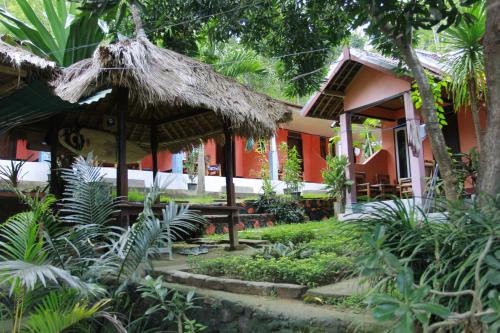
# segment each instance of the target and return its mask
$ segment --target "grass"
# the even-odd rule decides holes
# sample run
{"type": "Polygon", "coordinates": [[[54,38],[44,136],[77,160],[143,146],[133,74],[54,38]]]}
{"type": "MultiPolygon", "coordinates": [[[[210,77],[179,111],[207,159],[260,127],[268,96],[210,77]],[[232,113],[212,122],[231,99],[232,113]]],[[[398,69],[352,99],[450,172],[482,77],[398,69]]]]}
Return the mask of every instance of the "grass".
{"type": "MultiPolygon", "coordinates": [[[[354,270],[354,258],[361,252],[365,245],[361,240],[354,224],[347,224],[331,219],[326,221],[281,225],[266,228],[245,230],[239,233],[240,238],[267,240],[273,244],[281,243],[287,245],[292,243],[292,250],[279,256],[270,257],[263,252],[250,257],[242,256],[224,257],[206,260],[196,258],[191,260],[191,266],[194,272],[203,274],[258,281],[293,283],[313,286],[322,285],[339,281],[350,275],[354,270]]],[[[217,235],[209,238],[222,238],[225,236],[217,235]]]]}
{"type": "MultiPolygon", "coordinates": [[[[184,201],[193,204],[209,204],[213,203],[216,199],[220,199],[220,197],[210,196],[190,196],[176,197],[172,197],[165,195],[160,195],[160,203],[167,203],[171,201],[184,201]]],[[[137,191],[129,191],[128,196],[128,200],[131,202],[144,202],[144,193],[137,191]]],[[[116,196],[116,192],[114,191],[112,196],[116,196]]]]}

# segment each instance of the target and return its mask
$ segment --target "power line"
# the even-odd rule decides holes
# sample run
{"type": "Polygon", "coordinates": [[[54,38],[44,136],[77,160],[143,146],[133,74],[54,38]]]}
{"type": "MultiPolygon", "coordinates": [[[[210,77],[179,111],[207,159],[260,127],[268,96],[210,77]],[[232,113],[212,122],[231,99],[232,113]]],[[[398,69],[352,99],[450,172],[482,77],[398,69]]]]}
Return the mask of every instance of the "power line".
{"type": "MultiPolygon", "coordinates": [[[[213,17],[220,15],[226,14],[237,10],[246,8],[264,3],[264,1],[260,1],[258,2],[246,5],[241,5],[228,10],[199,17],[193,18],[189,20],[182,21],[177,23],[164,26],[153,29],[145,29],[145,32],[148,33],[156,32],[161,30],[171,28],[177,26],[182,25],[200,20],[213,17]]],[[[75,47],[56,50],[45,53],[48,55],[63,51],[72,51],[93,46],[97,46],[102,43],[100,42],[96,43],[81,45],[75,47]]]]}

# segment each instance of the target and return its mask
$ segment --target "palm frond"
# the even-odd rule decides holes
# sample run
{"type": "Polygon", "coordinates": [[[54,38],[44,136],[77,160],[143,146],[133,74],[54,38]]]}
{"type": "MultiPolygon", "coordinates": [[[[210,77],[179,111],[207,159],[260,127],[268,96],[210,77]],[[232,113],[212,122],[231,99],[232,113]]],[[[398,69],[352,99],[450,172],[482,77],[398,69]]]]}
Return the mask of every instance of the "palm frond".
{"type": "MultiPolygon", "coordinates": [[[[60,291],[49,293],[36,307],[33,313],[27,319],[24,324],[24,329],[29,332],[59,333],[71,328],[74,331],[80,331],[84,332],[89,331],[90,320],[100,317],[106,318],[111,316],[106,316],[102,314],[102,310],[110,301],[110,299],[103,299],[93,304],[81,300],[73,294],[66,292],[60,291]]],[[[118,332],[126,332],[122,325],[113,322],[118,332]]]]}
{"type": "Polygon", "coordinates": [[[113,199],[109,190],[109,186],[104,182],[104,176],[100,174],[100,169],[94,165],[92,153],[86,159],[80,156],[76,158],[71,169],[62,169],[62,177],[66,183],[64,195],[62,212],[67,214],[61,218],[67,223],[81,225],[98,225],[102,226],[109,222],[112,216],[116,211],[117,200],[113,199]]]}
{"type": "Polygon", "coordinates": [[[121,261],[120,267],[117,273],[117,279],[120,280],[124,277],[130,277],[139,267],[142,264],[150,265],[150,259],[159,253],[159,248],[169,244],[173,240],[180,238],[183,234],[187,235],[189,232],[197,229],[197,225],[206,223],[205,219],[194,211],[189,211],[189,207],[179,206],[174,202],[170,202],[163,211],[163,220],[158,219],[153,213],[152,206],[155,202],[160,190],[156,182],[149,192],[145,195],[144,210],[140,215],[138,221],[121,236],[114,244],[112,250],[121,261]]]}

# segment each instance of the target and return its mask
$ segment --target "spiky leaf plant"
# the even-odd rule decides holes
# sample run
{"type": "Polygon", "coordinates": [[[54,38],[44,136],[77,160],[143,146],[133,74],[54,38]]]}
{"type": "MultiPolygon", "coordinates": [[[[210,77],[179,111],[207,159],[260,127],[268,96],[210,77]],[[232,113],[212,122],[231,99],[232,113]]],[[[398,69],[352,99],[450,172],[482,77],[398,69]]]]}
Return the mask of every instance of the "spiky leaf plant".
{"type": "Polygon", "coordinates": [[[206,219],[194,211],[189,210],[188,206],[178,205],[174,202],[170,202],[163,210],[163,219],[160,219],[154,215],[152,207],[156,200],[159,194],[159,187],[155,184],[149,193],[145,196],[144,209],[137,222],[124,233],[114,245],[113,249],[121,261],[121,264],[117,276],[118,281],[131,276],[135,273],[141,264],[151,267],[150,259],[159,254],[159,248],[167,246],[172,240],[176,240],[184,235],[188,235],[190,231],[195,231],[200,224],[206,224],[206,219]]]}

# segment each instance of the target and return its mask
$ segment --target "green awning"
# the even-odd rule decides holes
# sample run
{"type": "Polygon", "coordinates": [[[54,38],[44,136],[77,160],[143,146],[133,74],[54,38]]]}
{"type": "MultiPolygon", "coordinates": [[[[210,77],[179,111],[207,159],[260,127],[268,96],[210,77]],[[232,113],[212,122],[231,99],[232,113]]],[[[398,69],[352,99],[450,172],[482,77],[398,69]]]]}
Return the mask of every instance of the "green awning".
{"type": "Polygon", "coordinates": [[[37,121],[51,116],[61,112],[77,110],[79,104],[74,104],[64,101],[60,98],[52,93],[50,89],[39,81],[33,81],[21,89],[10,95],[4,98],[0,99],[0,135],[17,126],[37,121]]]}

